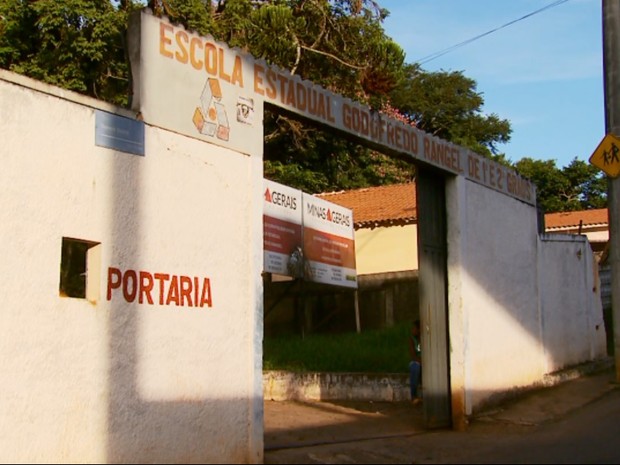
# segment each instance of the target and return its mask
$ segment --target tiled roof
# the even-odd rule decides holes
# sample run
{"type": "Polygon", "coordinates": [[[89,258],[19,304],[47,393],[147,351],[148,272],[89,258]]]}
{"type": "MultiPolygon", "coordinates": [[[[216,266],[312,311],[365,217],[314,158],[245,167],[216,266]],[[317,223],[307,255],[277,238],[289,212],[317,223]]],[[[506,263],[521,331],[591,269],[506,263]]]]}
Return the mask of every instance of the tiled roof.
{"type": "Polygon", "coordinates": [[[579,227],[580,223],[584,226],[604,225],[608,224],[608,209],[593,209],[591,210],[587,210],[568,212],[564,212],[545,214],[545,226],[546,230],[575,228],[579,227]]]}
{"type": "Polygon", "coordinates": [[[406,183],[344,191],[318,194],[319,197],[352,210],[356,228],[363,227],[370,227],[408,224],[416,222],[417,218],[415,183],[406,183]]]}
{"type": "MultiPolygon", "coordinates": [[[[416,194],[415,183],[406,183],[344,191],[316,194],[321,198],[352,210],[356,227],[371,227],[413,223],[417,222],[416,194]]],[[[545,226],[547,231],[578,228],[581,222],[582,227],[607,226],[608,222],[608,213],[607,208],[545,214],[545,226]]]]}

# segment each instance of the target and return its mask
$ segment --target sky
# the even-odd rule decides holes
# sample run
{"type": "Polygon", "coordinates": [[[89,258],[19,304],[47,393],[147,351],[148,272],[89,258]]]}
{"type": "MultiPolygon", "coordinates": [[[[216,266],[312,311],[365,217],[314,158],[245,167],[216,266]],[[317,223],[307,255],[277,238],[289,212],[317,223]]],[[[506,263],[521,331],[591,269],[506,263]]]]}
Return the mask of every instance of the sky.
{"type": "Polygon", "coordinates": [[[563,168],[576,158],[587,162],[605,135],[601,0],[453,0],[378,0],[379,5],[391,13],[384,23],[385,33],[404,49],[407,63],[420,63],[425,71],[459,71],[477,83],[476,90],[484,99],[482,114],[494,114],[510,122],[512,129],[511,140],[506,144],[499,144],[498,148],[512,163],[526,157],[538,160],[555,160],[557,168],[563,168]],[[437,58],[423,62],[425,58],[499,28],[500,29],[452,50],[437,58]],[[542,12],[520,19],[546,7],[542,12]]]}

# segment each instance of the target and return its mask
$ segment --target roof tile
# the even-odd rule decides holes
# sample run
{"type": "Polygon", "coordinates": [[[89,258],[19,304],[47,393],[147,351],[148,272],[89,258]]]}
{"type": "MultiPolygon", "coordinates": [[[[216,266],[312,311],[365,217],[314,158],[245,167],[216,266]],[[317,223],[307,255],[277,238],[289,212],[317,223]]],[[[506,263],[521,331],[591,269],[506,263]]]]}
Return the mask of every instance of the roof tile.
{"type": "MultiPolygon", "coordinates": [[[[356,227],[371,227],[413,223],[417,221],[417,204],[415,182],[364,188],[354,190],[317,194],[321,198],[352,210],[356,227]]],[[[582,226],[607,225],[608,221],[608,212],[605,208],[579,211],[551,213],[545,214],[545,226],[547,230],[578,227],[581,221],[582,226]]]]}
{"type": "Polygon", "coordinates": [[[408,183],[358,189],[354,190],[318,194],[317,196],[326,200],[342,206],[353,211],[354,222],[356,227],[379,226],[394,224],[408,224],[417,221],[416,196],[415,183],[408,183]]]}
{"type": "Polygon", "coordinates": [[[608,221],[608,210],[606,209],[597,209],[577,211],[553,213],[545,214],[545,227],[547,230],[557,228],[579,227],[581,221],[583,226],[599,224],[607,225],[608,221]]]}

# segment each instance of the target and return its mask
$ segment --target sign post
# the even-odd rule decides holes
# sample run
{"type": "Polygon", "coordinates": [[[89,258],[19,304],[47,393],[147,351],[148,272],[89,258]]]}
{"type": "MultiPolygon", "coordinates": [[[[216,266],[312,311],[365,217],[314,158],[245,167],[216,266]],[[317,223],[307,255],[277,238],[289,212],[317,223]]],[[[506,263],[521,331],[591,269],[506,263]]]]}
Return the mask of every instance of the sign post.
{"type": "MultiPolygon", "coordinates": [[[[620,3],[616,0],[603,0],[603,38],[605,109],[606,135],[620,135],[620,3]]],[[[616,381],[620,382],[620,179],[610,175],[608,182],[608,203],[610,252],[612,301],[612,313],[614,340],[614,352],[616,371],[616,381]]],[[[617,149],[618,145],[616,136],[612,136],[612,140],[603,147],[603,164],[617,176],[618,174],[614,168],[617,164],[617,149]]]]}

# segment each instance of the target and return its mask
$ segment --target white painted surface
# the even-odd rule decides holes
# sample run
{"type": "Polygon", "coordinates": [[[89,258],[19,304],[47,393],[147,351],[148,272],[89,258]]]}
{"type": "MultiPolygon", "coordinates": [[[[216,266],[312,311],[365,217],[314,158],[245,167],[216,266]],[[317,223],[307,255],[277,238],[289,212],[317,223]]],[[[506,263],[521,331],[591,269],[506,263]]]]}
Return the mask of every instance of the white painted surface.
{"type": "Polygon", "coordinates": [[[540,241],[540,263],[543,270],[550,268],[555,262],[563,265],[554,272],[540,273],[541,286],[545,291],[541,298],[541,320],[543,331],[543,341],[546,357],[546,372],[551,372],[587,361],[605,356],[606,352],[605,331],[597,270],[598,266],[593,258],[590,246],[583,236],[570,236],[562,234],[544,234],[540,241]]]}
{"type": "Polygon", "coordinates": [[[468,325],[466,331],[468,342],[467,364],[470,371],[468,391],[472,408],[494,392],[531,384],[543,377],[538,310],[538,292],[536,251],[537,231],[535,210],[530,206],[514,200],[494,195],[472,183],[466,185],[466,224],[462,226],[467,232],[466,254],[462,263],[466,270],[463,289],[464,310],[468,315],[468,325]]]}
{"type": "MultiPolygon", "coordinates": [[[[259,153],[249,156],[147,125],[145,158],[94,146],[94,108],[127,114],[104,104],[0,71],[0,134],[3,168],[0,172],[0,244],[3,305],[0,314],[0,419],[0,460],[23,462],[262,462],[262,158],[259,153]],[[213,308],[196,308],[128,303],[118,290],[106,301],[108,268],[211,279],[213,308]],[[60,298],[58,290],[62,236],[101,242],[101,299],[93,304],[83,299],[60,298]]],[[[537,238],[535,208],[514,198],[485,187],[487,180],[472,182],[460,176],[448,184],[449,257],[448,262],[452,393],[463,397],[462,407],[467,414],[498,392],[539,383],[550,370],[601,355],[598,309],[590,304],[592,257],[586,249],[568,287],[563,273],[575,260],[559,246],[537,238]]],[[[582,244],[573,244],[569,252],[581,250],[582,244]]]]}
{"type": "Polygon", "coordinates": [[[469,181],[454,179],[448,182],[447,199],[449,230],[448,243],[449,253],[448,266],[451,349],[451,380],[453,398],[463,392],[465,414],[469,415],[496,394],[542,383],[546,374],[576,364],[605,357],[604,336],[600,299],[592,289],[596,287],[592,252],[585,239],[565,236],[557,242],[537,239],[536,209],[519,201],[495,194],[469,181]],[[581,260],[575,257],[580,250],[581,260]]]}
{"type": "Polygon", "coordinates": [[[3,307],[0,312],[0,419],[0,460],[7,462],[262,462],[262,455],[262,239],[262,156],[251,157],[146,125],[146,157],[141,157],[94,146],[95,107],[109,111],[109,106],[2,72],[0,79],[0,134],[3,168],[0,172],[0,242],[3,307]],[[211,279],[212,308],[169,305],[132,303],[127,302],[119,288],[107,301],[108,267],[211,279]],[[101,296],[97,302],[58,296],[61,244],[63,236],[101,243],[101,296]],[[6,81],[13,80],[44,90],[46,94],[6,81]],[[52,95],[64,95],[79,104],[52,95]]]}

